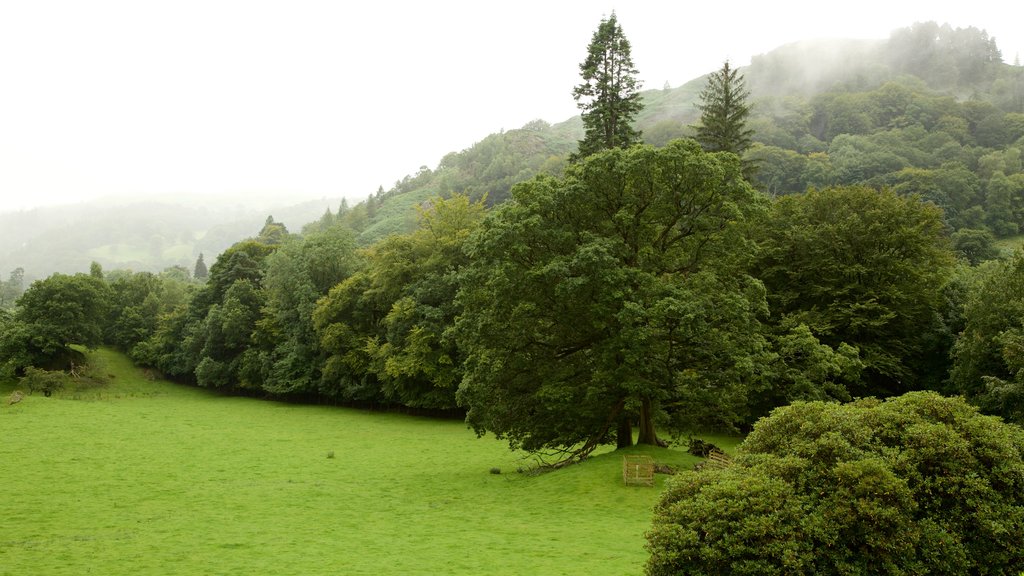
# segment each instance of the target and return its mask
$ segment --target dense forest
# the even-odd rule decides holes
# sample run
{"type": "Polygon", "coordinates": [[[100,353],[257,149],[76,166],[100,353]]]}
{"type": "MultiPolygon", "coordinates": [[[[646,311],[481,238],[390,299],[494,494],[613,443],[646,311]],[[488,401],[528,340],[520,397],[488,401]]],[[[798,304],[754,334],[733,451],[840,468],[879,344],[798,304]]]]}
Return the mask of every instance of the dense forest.
{"type": "MultiPolygon", "coordinates": [[[[204,259],[158,272],[108,271],[95,261],[89,273],[55,274],[26,286],[20,267],[0,287],[0,376],[23,378],[30,388],[49,391],[60,383],[47,375],[82,361],[73,345],[117,347],[138,363],[173,379],[226,392],[295,400],[397,408],[463,416],[475,432],[507,439],[511,447],[550,457],[559,465],[585,458],[599,445],[663,444],[697,430],[748,431],[772,411],[795,402],[896,398],[916,390],[963,396],[985,413],[1024,424],[1024,250],[1010,248],[1024,224],[1024,68],[1004,63],[995,41],[982,31],[923,22],[896,32],[885,42],[800,42],[758,57],[746,69],[723,68],[677,89],[638,91],[628,45],[613,15],[597,30],[575,92],[582,116],[554,126],[542,121],[487,137],[351,207],[344,201],[295,233],[270,216],[255,236],[231,244],[208,268],[204,259]]],[[[891,409],[909,422],[921,412],[957,412],[958,426],[975,426],[968,410],[924,396],[891,409]]]]}

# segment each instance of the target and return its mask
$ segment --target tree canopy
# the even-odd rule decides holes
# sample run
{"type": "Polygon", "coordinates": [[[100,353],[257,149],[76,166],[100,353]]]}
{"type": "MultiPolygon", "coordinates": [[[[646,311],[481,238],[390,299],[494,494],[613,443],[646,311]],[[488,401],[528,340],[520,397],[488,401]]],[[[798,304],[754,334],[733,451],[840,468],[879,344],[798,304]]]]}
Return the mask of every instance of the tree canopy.
{"type": "Polygon", "coordinates": [[[851,390],[855,396],[898,394],[922,385],[928,362],[945,362],[945,351],[930,348],[929,336],[943,329],[936,313],[942,301],[942,288],[952,268],[953,259],[944,228],[940,209],[915,197],[900,196],[889,190],[878,191],[865,187],[840,187],[806,192],[777,199],[767,220],[756,229],[761,246],[755,273],[766,285],[771,311],[779,323],[806,324],[815,336],[833,349],[845,344],[856,347],[865,366],[862,382],[851,390]]]}
{"type": "Polygon", "coordinates": [[[721,390],[744,379],[743,358],[758,346],[754,318],[763,311],[764,297],[760,283],[743,273],[743,223],[749,216],[765,209],[765,201],[742,179],[736,156],[707,154],[693,141],[674,141],[661,150],[646,146],[602,151],[569,168],[564,178],[540,177],[514,187],[512,200],[490,213],[466,250],[472,258],[459,298],[464,310],[457,322],[460,345],[468,356],[458,401],[468,409],[467,421],[480,433],[491,432],[526,450],[567,450],[581,443],[584,448],[567,455],[580,456],[618,435],[621,446],[632,422],[640,424],[640,442],[656,443],[654,421],[667,410],[681,416],[700,390],[721,390]]]}
{"type": "Polygon", "coordinates": [[[102,343],[110,302],[109,287],[100,277],[84,274],[67,275],[55,274],[45,279],[34,282],[18,300],[14,320],[0,339],[0,349],[7,360],[19,362],[15,370],[30,366],[65,369],[73,357],[71,345],[94,347],[102,343]]]}

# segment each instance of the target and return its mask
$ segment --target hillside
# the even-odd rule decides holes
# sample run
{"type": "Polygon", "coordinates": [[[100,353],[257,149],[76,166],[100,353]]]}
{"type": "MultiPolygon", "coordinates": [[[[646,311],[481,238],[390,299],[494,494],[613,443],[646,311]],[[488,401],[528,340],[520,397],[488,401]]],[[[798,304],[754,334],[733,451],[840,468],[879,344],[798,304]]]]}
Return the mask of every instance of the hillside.
{"type": "MultiPolygon", "coordinates": [[[[758,56],[742,71],[751,91],[756,147],[748,153],[760,167],[755,183],[773,195],[801,192],[807,188],[860,183],[894,187],[904,193],[918,193],[944,207],[952,228],[990,228],[998,238],[1017,233],[1024,224],[1024,177],[1021,173],[1024,126],[1024,68],[1003,63],[997,45],[983,30],[919,23],[893,33],[888,40],[825,39],[798,41],[758,56]]],[[[336,198],[290,206],[241,206],[214,208],[176,203],[91,204],[0,215],[0,275],[22,266],[29,280],[53,273],[84,271],[95,260],[107,269],[126,268],[138,271],[157,271],[176,265],[190,268],[200,252],[210,261],[230,245],[257,232],[269,214],[296,232],[340,205],[336,198]]],[[[434,169],[425,166],[349,210],[346,217],[361,245],[368,246],[394,233],[411,231],[416,221],[416,208],[435,197],[461,193],[496,204],[506,199],[512,186],[539,173],[560,174],[583,131],[579,116],[553,124],[538,119],[517,129],[490,134],[465,149],[445,155],[434,169]]],[[[646,143],[661,147],[672,139],[690,136],[698,115],[695,107],[706,78],[701,77],[674,88],[647,90],[637,122],[646,143]]]]}
{"type": "Polygon", "coordinates": [[[183,266],[190,271],[201,252],[211,264],[215,257],[237,241],[257,233],[269,215],[297,231],[305,224],[319,218],[329,209],[336,210],[341,198],[309,201],[295,204],[261,202],[224,204],[178,201],[173,199],[124,203],[102,201],[0,214],[0,270],[6,279],[6,273],[18,267],[24,268],[26,280],[43,278],[55,272],[70,273],[89,271],[90,262],[98,262],[105,268],[157,272],[173,266],[183,266]]]}
{"type": "MultiPolygon", "coordinates": [[[[862,184],[896,187],[905,193],[917,193],[945,208],[953,228],[989,228],[998,236],[1013,234],[1024,221],[1024,176],[1020,176],[1024,129],[1024,68],[1003,63],[996,43],[982,30],[929,23],[920,23],[894,32],[888,40],[824,39],[797,41],[756,57],[742,70],[751,93],[756,146],[749,154],[760,167],[755,184],[773,195],[801,192],[810,186],[862,184]]],[[[555,124],[536,120],[519,129],[492,134],[464,150],[446,155],[435,170],[424,169],[371,200],[376,205],[367,213],[365,204],[355,207],[361,244],[372,244],[392,232],[409,230],[415,220],[414,207],[433,196],[460,193],[497,203],[507,198],[512,185],[541,172],[559,175],[582,132],[582,122],[577,117],[555,124]]],[[[703,76],[678,87],[644,91],[644,108],[635,121],[646,143],[660,147],[675,138],[691,136],[699,115],[695,106],[705,82],[703,76]]]]}

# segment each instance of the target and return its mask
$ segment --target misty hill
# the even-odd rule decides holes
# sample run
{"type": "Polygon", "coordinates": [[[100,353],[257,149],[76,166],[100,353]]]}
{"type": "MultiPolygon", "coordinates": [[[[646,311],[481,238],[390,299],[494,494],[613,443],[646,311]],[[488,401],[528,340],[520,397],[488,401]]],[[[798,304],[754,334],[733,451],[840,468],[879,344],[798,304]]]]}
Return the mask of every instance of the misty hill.
{"type": "Polygon", "coordinates": [[[99,201],[0,214],[0,271],[6,272],[21,266],[27,280],[43,278],[55,272],[71,273],[88,271],[91,262],[96,261],[106,269],[124,269],[157,272],[173,266],[183,266],[190,270],[201,252],[211,264],[215,256],[240,240],[257,234],[269,215],[295,229],[322,216],[329,209],[335,210],[341,202],[340,198],[308,201],[292,205],[259,201],[248,203],[185,202],[172,200],[130,202],[99,201]]]}
{"type": "MultiPolygon", "coordinates": [[[[1004,63],[995,40],[977,28],[956,28],[927,21],[894,32],[888,40],[822,39],[799,41],[758,56],[742,72],[751,91],[755,148],[748,153],[760,167],[754,182],[772,195],[801,192],[810,186],[861,184],[896,187],[903,193],[918,193],[944,207],[952,228],[988,229],[1004,237],[1024,227],[1024,177],[1021,173],[1024,127],[1024,67],[1004,63]]],[[[437,195],[464,193],[475,199],[485,195],[492,204],[507,199],[511,185],[540,173],[560,174],[583,132],[579,116],[554,125],[538,120],[517,129],[492,134],[464,150],[446,155],[434,171],[425,168],[353,209],[353,221],[363,244],[370,244],[393,232],[409,230],[416,217],[414,207],[437,195]]],[[[696,106],[706,75],[678,87],[644,91],[644,108],[635,121],[646,143],[660,147],[672,139],[691,136],[699,115],[696,106]]]]}

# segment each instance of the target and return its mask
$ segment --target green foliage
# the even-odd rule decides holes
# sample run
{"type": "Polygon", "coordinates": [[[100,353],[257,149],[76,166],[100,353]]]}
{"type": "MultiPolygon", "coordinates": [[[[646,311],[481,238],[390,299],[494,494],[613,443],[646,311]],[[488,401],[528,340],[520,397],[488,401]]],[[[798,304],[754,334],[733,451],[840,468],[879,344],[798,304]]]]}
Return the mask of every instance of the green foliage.
{"type": "Polygon", "coordinates": [[[973,266],[985,261],[995,259],[1000,256],[1000,251],[995,243],[995,237],[988,229],[978,229],[962,228],[951,235],[953,249],[973,266]]]}
{"type": "Polygon", "coordinates": [[[263,282],[266,300],[254,330],[252,349],[246,358],[249,364],[242,369],[247,379],[260,382],[263,389],[274,394],[308,394],[318,389],[323,361],[313,326],[313,311],[318,299],[327,295],[330,289],[353,274],[363,264],[357,256],[354,235],[344,226],[332,225],[302,237],[291,237],[266,259],[266,271],[263,282]]]}
{"type": "Polygon", "coordinates": [[[111,291],[111,308],[109,318],[105,325],[104,338],[105,343],[111,344],[135,357],[135,347],[150,338],[156,331],[161,317],[176,308],[185,304],[191,295],[194,286],[180,275],[157,275],[147,272],[118,274],[112,279],[108,279],[111,291]]]}
{"type": "Polygon", "coordinates": [[[8,280],[4,281],[0,281],[0,310],[12,309],[24,290],[24,269],[20,267],[11,271],[8,280]]]}
{"type": "Polygon", "coordinates": [[[1024,250],[1018,249],[1011,259],[1003,261],[989,261],[977,269],[978,279],[970,293],[964,310],[965,326],[957,339],[953,352],[954,362],[950,377],[954,390],[966,396],[989,412],[1000,415],[1016,423],[1024,423],[1024,250]]]}
{"type": "Polygon", "coordinates": [[[864,379],[851,391],[856,395],[892,395],[929,383],[919,380],[923,366],[943,359],[944,351],[931,350],[926,336],[943,329],[935,314],[942,301],[941,290],[954,262],[943,229],[941,210],[914,197],[901,197],[890,191],[877,191],[863,187],[816,189],[804,194],[778,198],[768,219],[759,229],[762,249],[757,262],[758,276],[765,283],[773,316],[790,325],[805,324],[816,338],[836,350],[843,343],[857,348],[865,366],[864,379]]]}
{"type": "Polygon", "coordinates": [[[737,69],[731,67],[726,59],[721,69],[709,75],[704,89],[700,94],[700,102],[697,106],[701,112],[700,123],[696,128],[696,138],[707,151],[723,151],[741,155],[751,146],[754,131],[748,127],[747,121],[750,114],[750,105],[746,102],[751,93],[747,90],[744,78],[737,69]]]}
{"type": "Polygon", "coordinates": [[[25,368],[25,375],[20,379],[20,383],[26,387],[31,392],[43,392],[45,396],[50,396],[54,392],[62,390],[67,385],[68,375],[62,371],[54,371],[35,368],[30,366],[25,368]]]}
{"type": "Polygon", "coordinates": [[[461,377],[462,359],[453,338],[448,332],[460,310],[454,298],[460,286],[460,271],[469,261],[462,247],[484,215],[483,201],[471,202],[468,197],[459,195],[448,199],[436,198],[421,210],[419,228],[410,234],[391,236],[366,253],[367,267],[336,286],[318,304],[313,316],[321,346],[327,355],[323,378],[324,390],[337,390],[342,398],[357,400],[369,399],[419,408],[450,409],[455,408],[455,390],[461,377]]]}
{"type": "Polygon", "coordinates": [[[767,344],[757,363],[758,373],[749,386],[746,411],[736,415],[734,422],[749,424],[766,415],[774,408],[786,405],[794,401],[830,400],[851,401],[850,389],[855,388],[865,367],[856,348],[841,342],[835,349],[821,342],[804,323],[789,327],[785,321],[779,327],[765,326],[767,344]]]}
{"type": "Polygon", "coordinates": [[[73,343],[93,348],[103,343],[103,331],[111,305],[111,294],[109,286],[100,278],[84,274],[69,275],[55,274],[48,278],[34,282],[19,299],[14,319],[16,325],[8,331],[3,344],[8,358],[16,357],[27,363],[15,367],[22,368],[26,366],[67,368],[74,355],[70,347],[73,343]]]}
{"type": "Polygon", "coordinates": [[[575,146],[575,141],[562,137],[545,122],[538,120],[525,125],[520,129],[505,131],[487,137],[461,152],[448,154],[442,159],[436,175],[437,191],[440,195],[464,194],[475,200],[485,198],[489,205],[499,204],[507,199],[512,185],[530,178],[539,173],[559,174],[564,167],[566,158],[575,146]]]}
{"type": "MultiPolygon", "coordinates": [[[[566,450],[585,442],[581,454],[610,439],[611,426],[632,417],[640,423],[642,442],[654,442],[654,415],[669,407],[683,421],[697,409],[690,401],[696,396],[711,397],[717,407],[734,401],[732,395],[716,393],[738,385],[749,365],[742,361],[760,343],[754,320],[763,309],[762,286],[742,272],[744,219],[764,208],[762,200],[741,178],[736,156],[704,153],[694,141],[676,141],[661,149],[645,146],[601,152],[568,169],[564,178],[538,177],[513,189],[513,199],[490,214],[467,249],[472,260],[458,298],[465,308],[457,323],[460,347],[467,353],[466,373],[459,391],[459,403],[469,408],[468,421],[479,433],[489,431],[526,450],[566,450]]],[[[698,410],[713,413],[709,405],[698,410]]]]}
{"type": "Polygon", "coordinates": [[[886,400],[865,399],[848,404],[798,402],[757,423],[731,467],[683,473],[672,480],[656,509],[652,528],[648,533],[648,574],[1018,574],[1024,567],[1024,478],[1024,431],[980,414],[961,399],[945,398],[928,391],[886,400]]]}
{"type": "Polygon", "coordinates": [[[614,148],[625,148],[640,142],[640,132],[633,127],[634,118],[643,106],[640,94],[640,83],[636,77],[637,72],[631,59],[631,46],[613,12],[609,18],[603,18],[588,47],[587,57],[579,66],[583,82],[574,88],[573,97],[581,111],[585,134],[572,158],[578,160],[602,150],[614,148]]]}

